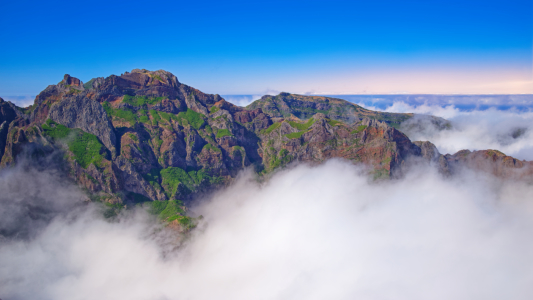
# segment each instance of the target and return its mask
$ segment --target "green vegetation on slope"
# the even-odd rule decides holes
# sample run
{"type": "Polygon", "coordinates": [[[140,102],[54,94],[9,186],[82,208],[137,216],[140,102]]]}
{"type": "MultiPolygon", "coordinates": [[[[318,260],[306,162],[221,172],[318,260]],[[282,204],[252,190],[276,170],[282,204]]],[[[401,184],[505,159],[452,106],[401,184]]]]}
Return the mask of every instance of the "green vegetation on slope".
{"type": "Polygon", "coordinates": [[[314,118],[310,118],[306,123],[300,123],[292,121],[288,121],[288,122],[290,126],[299,130],[307,130],[310,126],[314,124],[315,122],[314,118]]]}
{"type": "Polygon", "coordinates": [[[350,132],[350,134],[354,134],[362,132],[362,131],[368,127],[367,125],[361,125],[359,126],[354,130],[350,132]]]}
{"type": "Polygon", "coordinates": [[[181,193],[188,194],[192,192],[197,190],[199,186],[203,184],[204,182],[212,184],[218,184],[222,183],[222,178],[209,176],[203,169],[198,171],[192,170],[188,172],[180,168],[176,167],[169,167],[160,171],[161,177],[161,186],[166,190],[167,196],[171,197],[176,194],[177,191],[180,184],[183,185],[181,193]]]}
{"type": "Polygon", "coordinates": [[[219,129],[216,134],[216,138],[221,138],[227,136],[233,136],[231,132],[227,129],[219,129]]]}
{"type": "Polygon", "coordinates": [[[85,89],[89,89],[92,88],[92,85],[95,80],[95,78],[92,79],[85,83],[83,85],[85,89]]]}
{"type": "Polygon", "coordinates": [[[281,166],[283,166],[291,162],[293,157],[289,155],[289,151],[285,149],[281,149],[277,154],[274,152],[269,162],[269,170],[273,170],[281,166]]]}
{"type": "Polygon", "coordinates": [[[196,225],[195,219],[187,216],[185,214],[184,204],[179,200],[159,201],[155,201],[147,202],[142,206],[148,207],[148,212],[151,214],[156,215],[159,219],[168,223],[172,222],[176,220],[182,226],[186,229],[193,229],[196,225]]]}
{"type": "Polygon", "coordinates": [[[160,102],[165,98],[163,97],[156,97],[136,96],[124,95],[122,102],[125,103],[130,104],[130,105],[139,107],[142,106],[149,104],[150,105],[154,105],[160,102]]]}
{"type": "Polygon", "coordinates": [[[68,149],[74,154],[74,158],[83,168],[87,168],[91,164],[93,164],[99,168],[101,162],[105,157],[103,154],[105,148],[95,135],[83,131],[79,129],[70,129],[63,125],[56,123],[49,118],[42,126],[45,134],[57,140],[62,139],[66,139],[67,141],[68,149]]]}
{"type": "Polygon", "coordinates": [[[343,124],[342,122],[334,120],[328,119],[327,118],[327,123],[331,126],[337,126],[343,124]]]}
{"type": "Polygon", "coordinates": [[[285,135],[287,138],[292,139],[296,139],[300,138],[303,134],[307,133],[309,131],[301,131],[297,132],[291,133],[285,135]]]}
{"type": "Polygon", "coordinates": [[[221,150],[217,147],[209,143],[208,143],[203,146],[203,150],[205,147],[205,149],[210,150],[214,152],[221,152],[221,150]]]}
{"type": "Polygon", "coordinates": [[[126,121],[130,123],[131,127],[132,126],[136,123],[138,119],[137,115],[132,112],[133,111],[112,108],[108,102],[104,102],[102,106],[106,112],[110,117],[115,117],[126,121]]]}
{"type": "Polygon", "coordinates": [[[264,134],[269,134],[273,131],[277,129],[281,126],[281,122],[278,122],[273,124],[263,131],[264,134]]]}
{"type": "MultiPolygon", "coordinates": [[[[161,170],[162,184],[161,184],[167,193],[167,196],[171,197],[173,195],[177,192],[178,186],[181,184],[188,188],[189,186],[193,187],[193,183],[192,180],[185,170],[177,167],[171,167],[161,170]]],[[[188,192],[192,191],[189,187],[188,192]]]]}
{"type": "Polygon", "coordinates": [[[186,112],[181,112],[177,115],[177,119],[180,124],[180,125],[184,126],[188,124],[189,124],[196,129],[200,129],[205,122],[204,119],[205,119],[205,115],[195,112],[195,111],[188,108],[186,112]]]}

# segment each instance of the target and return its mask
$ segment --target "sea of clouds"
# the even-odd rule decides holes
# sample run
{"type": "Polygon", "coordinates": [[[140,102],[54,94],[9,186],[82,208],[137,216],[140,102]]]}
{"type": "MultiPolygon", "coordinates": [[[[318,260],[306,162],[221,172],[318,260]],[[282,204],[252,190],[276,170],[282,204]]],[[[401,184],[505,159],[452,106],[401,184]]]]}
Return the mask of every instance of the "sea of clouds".
{"type": "MultiPolygon", "coordinates": [[[[187,239],[179,241],[176,233],[163,229],[142,210],[130,210],[114,221],[105,220],[97,205],[80,204],[81,191],[66,185],[56,174],[45,173],[40,183],[48,186],[39,196],[50,201],[54,199],[66,210],[37,224],[36,235],[6,238],[0,242],[0,299],[320,299],[530,299],[533,292],[533,201],[533,186],[517,182],[502,182],[485,174],[466,172],[453,178],[444,178],[430,167],[413,168],[402,180],[371,182],[358,167],[341,160],[331,160],[318,166],[301,165],[277,173],[267,182],[257,183],[250,172],[243,172],[232,186],[198,202],[191,213],[205,217],[187,239]]],[[[8,195],[0,197],[0,207],[17,211],[33,202],[30,190],[39,188],[29,184],[27,189],[12,189],[8,195]]],[[[30,171],[19,168],[0,172],[0,186],[8,187],[30,171]]]]}
{"type": "Polygon", "coordinates": [[[522,160],[533,160],[533,95],[483,96],[422,96],[399,96],[384,98],[377,97],[370,100],[367,99],[344,97],[369,109],[397,113],[412,113],[424,115],[431,115],[443,118],[450,122],[451,128],[443,130],[425,119],[416,117],[403,124],[400,129],[413,141],[429,141],[436,145],[441,154],[453,154],[460,150],[467,149],[472,151],[477,150],[493,149],[501,151],[506,154],[522,160]],[[411,126],[415,124],[422,126],[411,126]]]}

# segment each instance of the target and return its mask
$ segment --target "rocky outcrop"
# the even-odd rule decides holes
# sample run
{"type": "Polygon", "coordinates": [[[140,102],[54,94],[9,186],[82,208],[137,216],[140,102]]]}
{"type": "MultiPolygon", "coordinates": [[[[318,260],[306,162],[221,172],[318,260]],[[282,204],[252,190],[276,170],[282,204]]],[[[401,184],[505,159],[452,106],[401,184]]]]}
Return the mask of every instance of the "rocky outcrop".
{"type": "Polygon", "coordinates": [[[111,153],[114,157],[116,154],[116,138],[114,128],[101,104],[93,100],[88,98],[82,95],[63,99],[52,106],[49,112],[49,118],[58,123],[66,126],[69,128],[78,128],[86,132],[93,134],[98,137],[111,153]]]}
{"type": "Polygon", "coordinates": [[[445,155],[446,160],[453,170],[456,170],[464,167],[488,173],[498,177],[513,180],[524,180],[533,183],[533,162],[527,161],[522,161],[506,155],[498,150],[482,150],[478,151],[462,150],[452,155],[449,154],[445,155]]]}
{"type": "Polygon", "coordinates": [[[71,86],[83,88],[82,82],[77,78],[72,77],[68,74],[66,74],[65,73],[63,81],[61,82],[68,86],[71,86]]]}

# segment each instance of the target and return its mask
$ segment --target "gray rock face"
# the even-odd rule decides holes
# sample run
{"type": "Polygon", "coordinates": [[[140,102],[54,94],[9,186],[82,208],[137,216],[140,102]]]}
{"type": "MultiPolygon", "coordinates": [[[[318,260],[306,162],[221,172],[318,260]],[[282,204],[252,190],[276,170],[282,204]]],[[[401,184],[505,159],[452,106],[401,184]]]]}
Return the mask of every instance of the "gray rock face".
{"type": "Polygon", "coordinates": [[[431,163],[436,164],[440,172],[449,176],[450,172],[450,168],[446,157],[440,154],[438,150],[434,144],[428,141],[416,141],[412,143],[420,148],[420,156],[431,163]]]}
{"type": "Polygon", "coordinates": [[[5,151],[6,142],[9,126],[9,125],[6,120],[0,126],[0,161],[5,151]]]}
{"type": "Polygon", "coordinates": [[[413,143],[419,147],[420,147],[421,151],[421,156],[427,160],[430,161],[434,162],[438,161],[438,160],[441,155],[438,151],[435,145],[428,141],[414,141],[413,143]]]}
{"type": "Polygon", "coordinates": [[[96,135],[111,152],[113,157],[116,156],[116,138],[113,125],[108,118],[106,113],[102,106],[98,102],[82,96],[80,96],[73,98],[66,98],[51,107],[49,114],[49,118],[58,123],[71,128],[78,128],[86,132],[96,135]]]}

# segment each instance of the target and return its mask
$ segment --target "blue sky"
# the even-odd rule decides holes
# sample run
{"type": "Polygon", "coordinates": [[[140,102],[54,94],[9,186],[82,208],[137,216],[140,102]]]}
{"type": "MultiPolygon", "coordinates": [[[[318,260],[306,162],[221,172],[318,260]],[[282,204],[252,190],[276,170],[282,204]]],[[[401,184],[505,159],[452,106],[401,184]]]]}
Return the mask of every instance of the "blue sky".
{"type": "Polygon", "coordinates": [[[0,19],[0,96],[35,95],[49,84],[57,83],[66,72],[85,81],[95,77],[119,74],[134,68],[163,69],[173,72],[180,81],[210,93],[229,94],[260,94],[272,91],[333,94],[398,93],[533,93],[532,67],[533,15],[533,1],[427,1],[412,1],[174,1],[93,1],[89,2],[57,1],[1,1],[0,9],[3,13],[0,19]]]}

